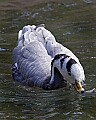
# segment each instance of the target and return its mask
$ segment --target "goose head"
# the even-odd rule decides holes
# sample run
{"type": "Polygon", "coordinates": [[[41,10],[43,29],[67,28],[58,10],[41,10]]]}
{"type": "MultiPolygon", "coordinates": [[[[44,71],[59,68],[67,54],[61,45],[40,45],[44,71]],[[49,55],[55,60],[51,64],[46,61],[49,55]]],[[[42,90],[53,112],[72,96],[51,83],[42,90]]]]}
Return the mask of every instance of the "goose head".
{"type": "Polygon", "coordinates": [[[54,80],[54,75],[55,77],[54,72],[54,68],[57,68],[60,73],[64,79],[65,80],[70,84],[72,84],[77,92],[82,93],[84,93],[84,89],[82,84],[85,79],[84,71],[81,65],[81,64],[76,62],[75,59],[73,59],[69,56],[65,54],[60,54],[56,55],[52,61],[51,66],[52,67],[51,70],[52,68],[51,75],[52,73],[51,77],[52,75],[50,82],[51,85],[54,80]]]}

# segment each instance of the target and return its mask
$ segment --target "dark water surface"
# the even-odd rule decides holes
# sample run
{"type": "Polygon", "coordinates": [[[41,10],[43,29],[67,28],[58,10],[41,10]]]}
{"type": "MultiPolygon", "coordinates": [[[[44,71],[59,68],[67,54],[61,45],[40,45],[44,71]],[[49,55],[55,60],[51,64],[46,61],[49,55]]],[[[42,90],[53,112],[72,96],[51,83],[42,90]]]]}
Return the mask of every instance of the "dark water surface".
{"type": "Polygon", "coordinates": [[[44,0],[35,0],[37,1],[28,0],[26,3],[26,0],[0,0],[0,120],[92,120],[96,120],[96,91],[90,93],[86,93],[82,95],[76,93],[73,89],[69,90],[69,88],[65,88],[52,91],[46,91],[36,87],[31,88],[23,86],[13,81],[11,75],[12,51],[16,44],[17,40],[17,34],[19,30],[25,25],[31,24],[35,24],[37,25],[42,23],[46,23],[46,28],[50,30],[55,36],[58,41],[70,49],[77,55],[81,62],[84,67],[86,76],[85,87],[86,91],[92,89],[96,87],[96,1],[94,0],[44,0]]]}

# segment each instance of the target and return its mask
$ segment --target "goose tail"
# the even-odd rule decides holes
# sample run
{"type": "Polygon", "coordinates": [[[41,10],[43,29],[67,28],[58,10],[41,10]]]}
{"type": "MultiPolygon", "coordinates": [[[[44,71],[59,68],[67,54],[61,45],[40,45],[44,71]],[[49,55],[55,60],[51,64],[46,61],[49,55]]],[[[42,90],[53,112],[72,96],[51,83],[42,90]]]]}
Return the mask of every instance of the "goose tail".
{"type": "Polygon", "coordinates": [[[36,42],[36,40],[42,43],[45,48],[46,48],[47,44],[47,43],[51,41],[53,43],[57,42],[56,41],[55,38],[51,32],[46,29],[45,30],[45,25],[43,24],[41,24],[36,26],[34,25],[31,26],[31,25],[24,26],[22,30],[19,31],[18,36],[18,41],[17,45],[20,46],[24,46],[35,40],[36,42]]]}
{"type": "Polygon", "coordinates": [[[33,41],[35,36],[32,31],[37,27],[34,25],[30,26],[32,25],[26,25],[28,26],[24,26],[23,29],[18,32],[18,41],[17,45],[20,46],[24,46],[29,43],[30,43],[33,38],[33,41]],[[31,35],[31,33],[32,33],[32,34],[31,35]],[[31,39],[30,40],[30,38],[31,38],[31,39]]]}

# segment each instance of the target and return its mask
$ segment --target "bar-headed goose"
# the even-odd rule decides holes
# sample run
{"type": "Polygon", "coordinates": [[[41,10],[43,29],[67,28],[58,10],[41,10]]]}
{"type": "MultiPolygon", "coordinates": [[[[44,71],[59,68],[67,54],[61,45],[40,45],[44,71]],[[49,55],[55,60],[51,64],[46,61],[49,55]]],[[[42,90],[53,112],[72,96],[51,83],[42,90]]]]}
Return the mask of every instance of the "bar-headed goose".
{"type": "Polygon", "coordinates": [[[34,26],[36,25],[26,25],[28,26],[24,26],[22,30],[19,31],[18,36],[18,43],[16,47],[14,48],[13,53],[13,58],[12,73],[13,79],[25,85],[32,86],[36,86],[43,87],[41,88],[52,90],[50,89],[55,89],[63,87],[67,84],[66,83],[72,84],[76,90],[77,91],[80,93],[82,93],[84,92],[84,88],[82,87],[82,83],[85,79],[84,71],[83,68],[78,59],[71,51],[56,41],[54,36],[53,36],[51,32],[44,28],[44,25],[34,26]]]}

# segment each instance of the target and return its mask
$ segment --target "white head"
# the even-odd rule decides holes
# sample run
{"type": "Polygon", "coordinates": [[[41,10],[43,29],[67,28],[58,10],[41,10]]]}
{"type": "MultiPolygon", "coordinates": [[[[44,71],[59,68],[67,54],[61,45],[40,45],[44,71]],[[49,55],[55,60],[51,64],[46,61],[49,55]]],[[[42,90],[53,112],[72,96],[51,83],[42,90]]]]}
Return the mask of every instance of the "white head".
{"type": "Polygon", "coordinates": [[[82,83],[85,79],[84,70],[82,68],[80,63],[78,63],[73,59],[71,57],[64,54],[59,54],[55,56],[52,62],[52,78],[50,82],[54,81],[54,73],[53,75],[55,66],[59,71],[63,77],[64,79],[65,80],[70,84],[74,85],[74,89],[75,88],[77,92],[82,93],[84,92],[84,88],[82,88],[82,83]]]}

